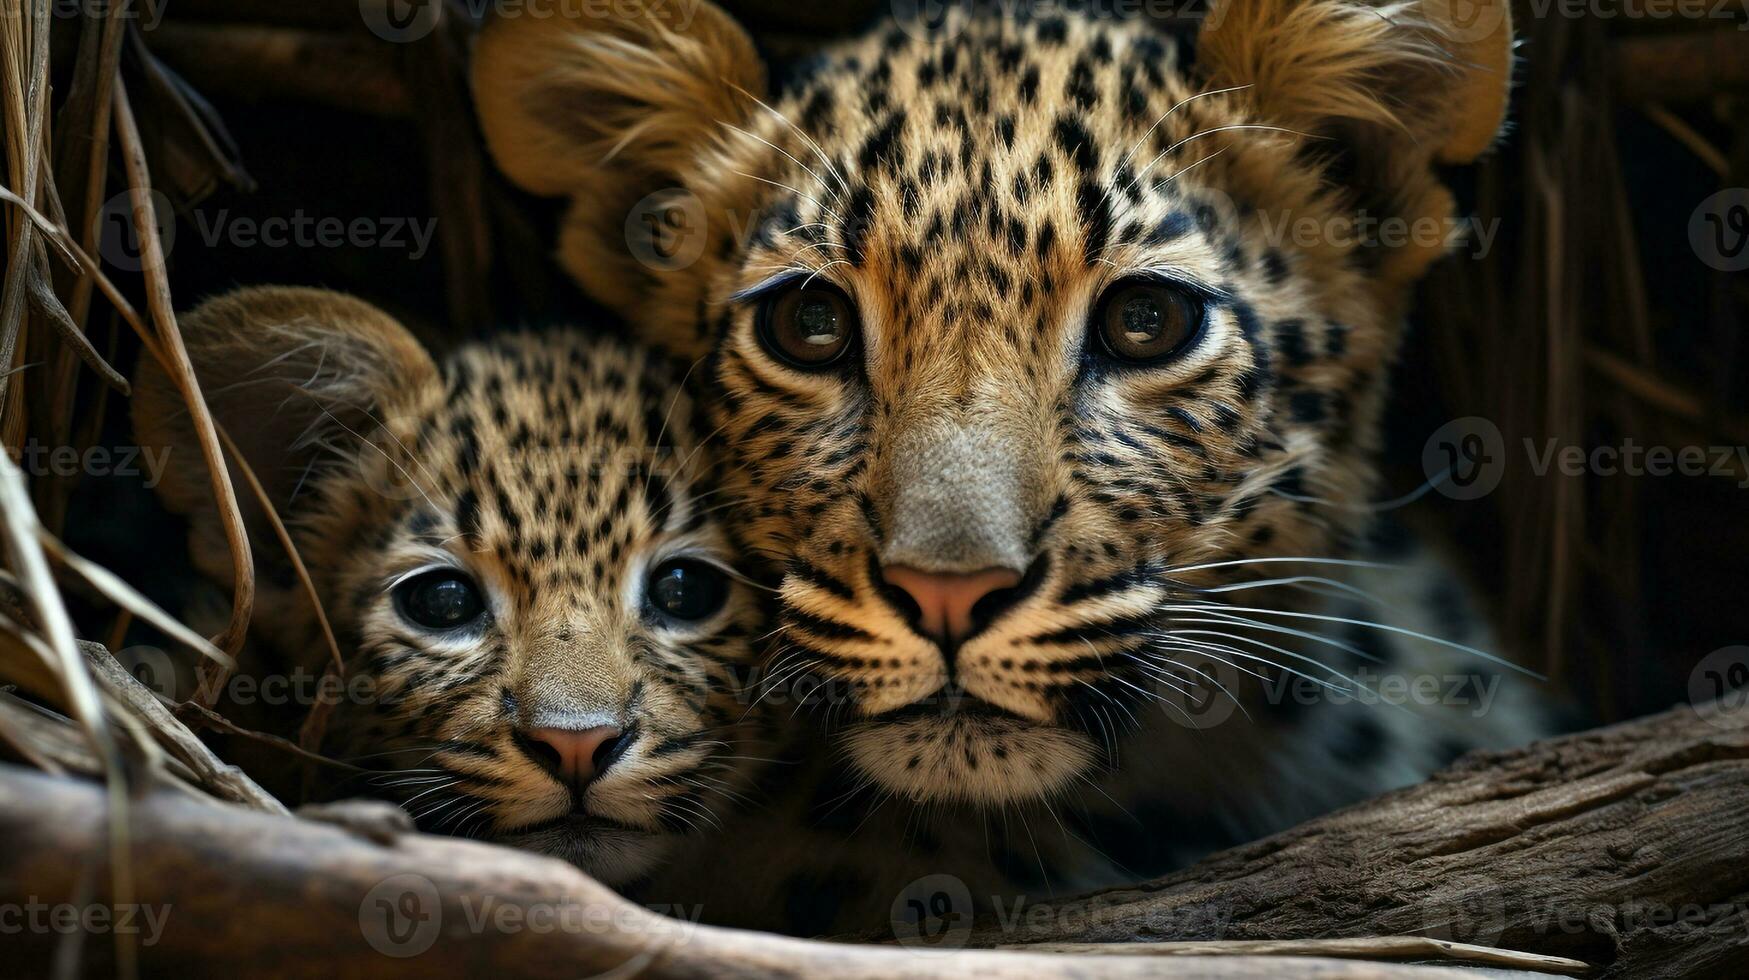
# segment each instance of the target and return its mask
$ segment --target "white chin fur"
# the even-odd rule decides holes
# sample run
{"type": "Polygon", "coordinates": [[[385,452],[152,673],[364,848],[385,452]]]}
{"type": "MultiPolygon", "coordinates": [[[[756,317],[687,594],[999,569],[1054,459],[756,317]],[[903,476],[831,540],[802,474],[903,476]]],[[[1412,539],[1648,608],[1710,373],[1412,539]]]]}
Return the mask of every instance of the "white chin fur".
{"type": "Polygon", "coordinates": [[[860,724],[847,730],[842,741],[854,766],[878,785],[918,802],[954,802],[997,805],[1027,801],[1056,793],[1094,764],[1093,745],[1086,737],[1068,730],[988,715],[945,715],[860,724]]]}

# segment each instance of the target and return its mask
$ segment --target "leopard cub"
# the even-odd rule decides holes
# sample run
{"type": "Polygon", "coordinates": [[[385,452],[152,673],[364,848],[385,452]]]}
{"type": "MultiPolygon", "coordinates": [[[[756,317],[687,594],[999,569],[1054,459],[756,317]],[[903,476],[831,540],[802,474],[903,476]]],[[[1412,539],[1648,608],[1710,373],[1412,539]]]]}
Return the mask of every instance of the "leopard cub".
{"type": "MultiPolygon", "coordinates": [[[[187,346],[216,422],[235,442],[290,531],[337,639],[346,683],[327,720],[323,751],[354,768],[330,770],[325,795],[376,795],[401,803],[423,829],[492,840],[564,858],[612,885],[645,875],[686,833],[711,823],[748,778],[745,762],[758,738],[741,693],[758,613],[714,518],[689,404],[663,359],[643,350],[573,332],[515,333],[463,347],[439,364],[394,318],[358,300],[322,290],[254,287],[212,300],[181,320],[187,346]]],[[[320,624],[264,514],[237,480],[258,568],[258,599],[244,673],[324,673],[333,658],[320,624]]],[[[170,377],[149,364],[140,376],[134,418],[143,444],[170,447],[184,464],[158,488],[169,508],[189,517],[194,558],[203,573],[226,584],[231,566],[188,414],[170,377]]],[[[310,706],[292,705],[255,721],[294,735],[310,706]]]]}

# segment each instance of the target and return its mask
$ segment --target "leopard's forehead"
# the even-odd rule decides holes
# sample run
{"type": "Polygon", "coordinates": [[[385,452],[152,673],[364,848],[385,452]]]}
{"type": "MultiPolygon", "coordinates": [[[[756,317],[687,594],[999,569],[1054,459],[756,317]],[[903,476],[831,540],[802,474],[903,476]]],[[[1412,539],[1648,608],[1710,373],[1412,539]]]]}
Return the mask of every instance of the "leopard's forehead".
{"type": "Polygon", "coordinates": [[[395,537],[425,545],[451,544],[458,537],[472,553],[492,556],[513,585],[526,589],[611,589],[630,548],[677,523],[686,524],[690,485],[696,477],[691,411],[666,360],[650,352],[574,333],[513,334],[461,349],[443,364],[444,388],[389,423],[383,465],[405,484],[405,505],[389,529],[395,537]]]}
{"type": "Polygon", "coordinates": [[[1255,188],[1264,173],[1271,213],[1322,217],[1333,206],[1296,135],[1254,121],[1234,92],[1211,90],[1196,77],[1194,38],[1149,22],[1075,16],[1028,18],[971,14],[935,31],[897,25],[828,51],[752,124],[723,169],[751,180],[761,206],[751,218],[729,296],[801,272],[835,282],[855,298],[871,331],[888,339],[870,349],[871,363],[890,357],[900,368],[940,374],[979,365],[1009,377],[1037,370],[1065,337],[1069,321],[1105,286],[1129,274],[1164,271],[1215,293],[1241,292],[1266,315],[1300,315],[1309,307],[1341,312],[1356,271],[1329,242],[1297,250],[1260,237],[1255,188]],[[961,345],[969,358],[929,358],[922,351],[939,342],[961,345]]]}

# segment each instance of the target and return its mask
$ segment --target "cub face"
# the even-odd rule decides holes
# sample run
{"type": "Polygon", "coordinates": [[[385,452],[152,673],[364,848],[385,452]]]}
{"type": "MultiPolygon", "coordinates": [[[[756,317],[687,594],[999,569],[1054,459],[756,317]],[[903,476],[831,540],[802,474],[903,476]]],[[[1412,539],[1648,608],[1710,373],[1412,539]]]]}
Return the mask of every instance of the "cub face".
{"type": "Polygon", "coordinates": [[[633,7],[621,17],[506,18],[488,26],[477,51],[475,85],[487,136],[504,171],[529,189],[572,198],[559,256],[581,283],[673,350],[704,358],[712,425],[726,445],[737,535],[773,566],[781,602],[779,671],[793,664],[838,681],[840,742],[864,777],[913,799],[1004,803],[1052,795],[1116,760],[1106,732],[1207,686],[1181,659],[1208,650],[1207,625],[1231,634],[1206,590],[1280,570],[1258,559],[1341,556],[1361,532],[1362,508],[1318,504],[1370,498],[1382,394],[1409,288],[1449,239],[1369,242],[1351,232],[1364,214],[1449,232],[1454,206],[1433,168],[1473,159],[1490,145],[1504,114],[1511,30],[1501,2],[1460,28],[1440,1],[1228,0],[1192,35],[1170,35],[1147,23],[950,11],[943,25],[892,24],[828,51],[792,89],[770,96],[748,39],[726,15],[705,3],[685,25],[633,7]],[[659,191],[683,202],[706,246],[692,263],[657,262],[636,218],[659,191]]]}
{"type": "MultiPolygon", "coordinates": [[[[340,645],[347,684],[327,720],[323,751],[371,772],[330,783],[328,793],[381,795],[402,803],[424,829],[490,839],[565,858],[613,884],[646,872],[679,834],[714,821],[716,809],[739,787],[751,729],[736,670],[749,665],[754,603],[733,573],[726,539],[710,513],[690,407],[661,359],[647,352],[570,333],[515,335],[461,349],[439,368],[399,324],[364,303],[316,290],[252,289],[215,299],[183,318],[183,332],[218,422],[236,439],[290,527],[340,645]]],[[[284,552],[250,506],[262,576],[263,670],[327,667],[326,643],[278,557],[284,552]]],[[[141,379],[136,421],[143,439],[196,453],[179,398],[163,374],[149,369],[141,379]]],[[[220,570],[205,488],[183,476],[164,485],[166,500],[193,518],[198,557],[220,570]]]]}

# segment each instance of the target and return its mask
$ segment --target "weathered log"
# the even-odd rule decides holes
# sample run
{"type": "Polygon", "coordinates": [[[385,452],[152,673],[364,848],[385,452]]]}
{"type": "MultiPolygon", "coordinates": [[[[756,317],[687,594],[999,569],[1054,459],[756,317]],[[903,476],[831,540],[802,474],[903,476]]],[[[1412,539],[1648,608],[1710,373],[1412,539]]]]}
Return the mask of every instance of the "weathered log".
{"type": "Polygon", "coordinates": [[[5,909],[5,975],[43,976],[70,936],[79,932],[80,975],[110,976],[116,941],[132,942],[147,976],[219,976],[242,969],[250,977],[394,978],[638,976],[648,978],[739,977],[965,977],[969,972],[992,978],[1159,977],[1384,980],[1466,980],[1457,970],[1307,957],[1236,956],[1172,960],[993,951],[948,951],[825,943],[698,926],[632,905],[561,861],[466,841],[411,834],[385,845],[335,826],[260,813],[164,790],[133,804],[129,856],[137,892],[129,903],[115,903],[102,890],[109,878],[101,790],[94,784],[0,764],[0,909],[5,909]]]}
{"type": "MultiPolygon", "coordinates": [[[[1420,935],[1585,960],[1607,977],[1711,977],[1749,974],[1749,710],[1700,712],[1686,706],[1652,718],[1504,753],[1471,756],[1431,780],[1228,852],[1152,884],[991,915],[955,937],[975,948],[1040,944],[1330,938],[1420,935]]],[[[579,976],[633,966],[641,976],[960,976],[973,971],[999,976],[1458,976],[1449,970],[1305,957],[1154,957],[1111,946],[1107,954],[902,948],[810,942],[677,923],[625,902],[565,863],[477,843],[412,834],[385,845],[337,828],[158,791],[134,803],[130,855],[138,902],[160,913],[161,933],[133,935],[148,973],[206,975],[240,962],[262,976],[579,976]]],[[[0,904],[52,906],[107,883],[101,794],[93,784],[0,766],[0,904]]],[[[43,968],[63,937],[49,928],[8,936],[9,967],[43,968]]],[[[81,947],[88,969],[99,973],[114,953],[108,936],[92,936],[81,947]]]]}
{"type": "Polygon", "coordinates": [[[1614,978],[1749,976],[1749,708],[1738,691],[1736,709],[1681,707],[1650,718],[1501,753],[1476,753],[1420,785],[1371,800],[1253,844],[1228,851],[1142,887],[1112,891],[981,920],[969,939],[975,947],[1042,943],[1268,939],[1416,934],[1584,960],[1614,978]]]}

